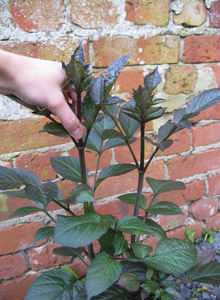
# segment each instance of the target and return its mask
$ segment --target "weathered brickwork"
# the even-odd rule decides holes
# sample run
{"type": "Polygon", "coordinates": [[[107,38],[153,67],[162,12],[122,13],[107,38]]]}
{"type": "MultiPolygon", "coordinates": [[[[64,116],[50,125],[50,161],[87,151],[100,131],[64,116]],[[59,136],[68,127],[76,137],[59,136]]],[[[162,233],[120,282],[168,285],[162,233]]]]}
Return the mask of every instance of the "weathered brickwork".
{"type": "MultiPolygon", "coordinates": [[[[127,100],[132,97],[133,90],[143,84],[143,78],[157,66],[162,77],[162,81],[155,91],[155,97],[171,100],[162,104],[167,107],[166,121],[170,113],[188,103],[192,97],[208,88],[220,87],[220,1],[188,0],[67,0],[25,0],[0,0],[1,9],[0,16],[0,48],[6,51],[37,58],[67,62],[81,40],[88,60],[96,74],[105,73],[108,66],[113,60],[129,53],[133,52],[126,67],[120,75],[113,88],[113,93],[127,100]]],[[[186,183],[186,190],[160,194],[157,201],[169,201],[181,206],[184,215],[172,216],[160,216],[159,223],[166,230],[169,237],[186,238],[186,225],[197,232],[195,237],[200,237],[204,227],[220,229],[220,216],[219,207],[220,185],[220,103],[193,118],[195,125],[192,130],[185,129],[173,135],[173,145],[167,150],[158,152],[146,175],[160,179],[177,179],[186,183]]],[[[34,236],[37,230],[45,225],[45,218],[39,213],[12,219],[11,214],[19,208],[30,205],[29,200],[10,197],[0,192],[0,300],[23,300],[30,285],[42,271],[64,265],[76,268],[78,276],[82,276],[86,270],[84,265],[78,260],[71,261],[67,258],[53,254],[54,245],[51,241],[40,241],[34,245],[34,236]]],[[[76,184],[69,181],[60,179],[50,165],[50,157],[65,155],[77,157],[77,152],[71,140],[53,136],[43,132],[39,133],[48,120],[44,117],[34,117],[30,114],[26,116],[26,111],[13,106],[11,101],[0,97],[0,166],[23,168],[37,174],[42,181],[53,180],[61,190],[64,197],[69,196],[76,184]],[[7,117],[2,113],[7,110],[7,117]]],[[[137,171],[117,177],[110,177],[97,188],[95,197],[98,201],[95,207],[98,213],[111,213],[117,218],[133,214],[132,207],[120,201],[117,196],[126,192],[136,190],[137,171]]],[[[100,169],[114,163],[132,163],[133,159],[125,146],[104,152],[100,162],[100,169]]],[[[89,172],[89,181],[92,185],[98,156],[93,150],[86,150],[86,161],[89,172]]],[[[156,141],[157,129],[163,124],[156,120],[146,125],[146,134],[156,141]]],[[[146,143],[146,161],[153,152],[153,145],[146,143]]],[[[140,133],[137,131],[137,141],[132,144],[133,151],[139,156],[138,142],[140,133]]],[[[144,243],[156,247],[157,238],[147,238],[144,243]]],[[[148,184],[144,181],[144,194],[148,197],[152,196],[148,184]]],[[[48,209],[57,213],[57,205],[49,204],[48,209]]],[[[77,214],[81,213],[77,206],[73,206],[77,214]]]]}

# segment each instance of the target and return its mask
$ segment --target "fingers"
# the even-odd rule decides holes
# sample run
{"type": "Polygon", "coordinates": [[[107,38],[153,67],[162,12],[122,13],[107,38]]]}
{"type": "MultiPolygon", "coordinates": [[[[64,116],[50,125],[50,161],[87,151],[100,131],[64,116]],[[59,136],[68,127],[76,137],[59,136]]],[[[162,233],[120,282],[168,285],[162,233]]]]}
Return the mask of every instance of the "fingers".
{"type": "Polygon", "coordinates": [[[77,140],[82,138],[84,134],[85,130],[84,126],[80,124],[79,120],[69,107],[63,94],[61,92],[58,98],[57,96],[57,99],[53,99],[53,104],[49,105],[48,109],[59,118],[62,124],[71,136],[77,140]]]}

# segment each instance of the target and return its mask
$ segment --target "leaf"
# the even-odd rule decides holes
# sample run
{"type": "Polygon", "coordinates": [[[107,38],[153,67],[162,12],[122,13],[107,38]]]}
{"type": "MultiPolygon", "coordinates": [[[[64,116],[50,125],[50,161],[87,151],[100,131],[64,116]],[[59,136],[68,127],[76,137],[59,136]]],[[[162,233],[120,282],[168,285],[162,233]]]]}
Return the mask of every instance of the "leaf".
{"type": "Polygon", "coordinates": [[[140,85],[138,89],[134,91],[133,96],[137,105],[140,109],[142,113],[144,113],[151,102],[153,97],[151,94],[151,92],[147,89],[141,86],[140,85]]]}
{"type": "Polygon", "coordinates": [[[104,76],[101,74],[96,78],[94,79],[90,89],[90,95],[92,100],[95,105],[100,105],[104,102],[105,94],[104,80],[104,76]]]}
{"type": "Polygon", "coordinates": [[[86,145],[86,147],[98,153],[100,153],[101,149],[101,139],[99,135],[96,131],[92,130],[91,130],[88,137],[86,145]]]}
{"type": "Polygon", "coordinates": [[[174,274],[174,275],[183,273],[189,270],[195,263],[197,255],[195,248],[191,244],[181,240],[174,238],[171,239],[165,238],[160,240],[154,254],[150,257],[146,257],[143,261],[149,266],[157,270],[170,274],[174,274]]]}
{"type": "Polygon", "coordinates": [[[74,258],[75,257],[79,257],[82,251],[82,248],[78,248],[64,247],[58,247],[60,248],[55,248],[53,251],[54,254],[65,256],[70,256],[74,258]]]}
{"type": "Polygon", "coordinates": [[[124,236],[121,232],[117,232],[114,238],[113,243],[115,249],[114,254],[116,256],[120,255],[126,251],[128,247],[128,243],[124,236]]]}
{"type": "Polygon", "coordinates": [[[120,111],[119,116],[119,121],[122,128],[127,135],[132,136],[137,129],[139,128],[140,124],[138,121],[132,118],[126,114],[126,110],[125,109],[130,107],[134,101],[133,98],[126,103],[124,105],[120,111]]]}
{"type": "Polygon", "coordinates": [[[48,124],[44,125],[43,130],[38,131],[41,132],[48,132],[46,133],[51,134],[57,136],[66,138],[70,136],[66,130],[64,129],[63,125],[59,123],[52,122],[50,123],[46,123],[48,124]]]}
{"type": "Polygon", "coordinates": [[[114,255],[115,251],[114,242],[114,240],[116,233],[110,229],[104,234],[104,236],[103,234],[99,240],[100,245],[102,250],[104,251],[110,255],[114,255]]]}
{"type": "Polygon", "coordinates": [[[104,79],[105,85],[105,94],[107,94],[108,95],[114,84],[121,71],[124,67],[130,57],[132,53],[129,54],[113,61],[109,66],[106,74],[104,79]]]}
{"type": "Polygon", "coordinates": [[[145,88],[149,90],[151,93],[154,89],[154,88],[158,86],[162,80],[158,71],[158,67],[156,67],[154,71],[149,74],[147,74],[144,78],[144,82],[145,88]]]}
{"type": "Polygon", "coordinates": [[[174,123],[178,124],[183,119],[185,115],[186,108],[180,108],[182,109],[175,110],[173,115],[173,119],[174,123]]]}
{"type": "Polygon", "coordinates": [[[103,132],[106,130],[113,129],[115,128],[115,124],[112,119],[108,116],[103,114],[101,114],[100,113],[99,118],[94,125],[94,128],[98,134],[99,134],[102,139],[104,139],[103,136],[103,132]]]}
{"type": "Polygon", "coordinates": [[[98,179],[96,183],[96,187],[104,180],[107,178],[115,176],[119,176],[120,175],[125,174],[134,170],[135,168],[136,170],[136,166],[132,164],[116,164],[118,165],[113,165],[103,168],[99,175],[98,179]]]}
{"type": "Polygon", "coordinates": [[[146,245],[138,244],[133,244],[132,242],[131,247],[136,257],[141,259],[142,258],[146,257],[153,249],[152,247],[146,245]]]}
{"type": "Polygon", "coordinates": [[[77,90],[80,90],[80,87],[82,82],[88,75],[88,68],[82,62],[77,60],[73,55],[69,64],[67,66],[66,64],[65,70],[66,74],[69,79],[74,85],[77,90]]]}
{"type": "Polygon", "coordinates": [[[42,204],[44,208],[46,207],[48,203],[54,199],[57,195],[58,191],[58,189],[55,183],[50,182],[46,182],[46,183],[36,186],[29,184],[26,185],[25,190],[30,199],[39,205],[42,204]]]}
{"type": "Polygon", "coordinates": [[[122,269],[122,273],[130,272],[136,274],[141,282],[144,282],[146,279],[146,275],[148,267],[144,263],[140,261],[136,262],[128,261],[121,261],[122,269]]]}
{"type": "Polygon", "coordinates": [[[192,99],[188,106],[186,108],[185,114],[185,118],[190,118],[195,116],[199,114],[199,112],[208,108],[220,102],[220,89],[218,88],[214,88],[205,91],[192,99]]]}
{"type": "Polygon", "coordinates": [[[94,240],[98,239],[107,231],[110,226],[112,222],[112,218],[107,215],[101,216],[95,213],[89,213],[85,215],[67,217],[65,216],[58,216],[58,220],[56,225],[55,232],[54,241],[61,245],[76,248],[91,244],[94,240]]]}
{"type": "Polygon", "coordinates": [[[65,270],[61,269],[56,269],[45,272],[37,278],[35,282],[32,284],[30,289],[29,289],[26,297],[25,300],[55,300],[53,299],[60,300],[71,300],[72,298],[72,288],[73,284],[76,279],[71,273],[65,270]]]}
{"type": "Polygon", "coordinates": [[[54,227],[50,226],[46,226],[48,227],[43,227],[38,229],[35,235],[34,242],[35,243],[36,243],[40,240],[48,239],[54,236],[54,227]]]}
{"type": "Polygon", "coordinates": [[[71,181],[81,182],[81,177],[80,164],[79,160],[73,157],[63,156],[59,156],[55,157],[51,157],[51,164],[53,168],[55,171],[66,179],[73,180],[71,181]]]}
{"type": "Polygon", "coordinates": [[[102,134],[102,139],[104,140],[113,138],[117,138],[124,139],[124,135],[120,132],[116,131],[118,130],[110,129],[106,129],[108,130],[104,130],[102,134]]]}
{"type": "MultiPolygon", "coordinates": [[[[128,193],[130,194],[125,194],[117,197],[121,200],[121,201],[131,205],[135,206],[136,199],[137,193],[128,193]]],[[[141,195],[140,204],[140,208],[144,210],[146,209],[146,197],[143,195],[141,195]]]]}
{"type": "Polygon", "coordinates": [[[98,113],[99,109],[93,102],[92,100],[89,92],[87,92],[83,100],[82,105],[82,114],[84,118],[87,122],[93,122],[98,113]]]}
{"type": "Polygon", "coordinates": [[[27,170],[19,169],[11,168],[11,169],[1,166],[0,167],[0,189],[3,190],[11,189],[19,187],[24,184],[29,183],[36,184],[36,185],[40,184],[40,182],[38,176],[31,172],[25,171],[27,170]]]}
{"type": "Polygon", "coordinates": [[[71,196],[65,199],[65,202],[70,203],[80,203],[91,202],[95,203],[95,202],[91,189],[88,185],[84,184],[79,184],[81,185],[77,185],[72,192],[71,196]]]}
{"type": "Polygon", "coordinates": [[[26,206],[28,207],[23,207],[16,210],[16,211],[11,214],[11,217],[15,217],[29,214],[35,212],[43,211],[40,208],[32,206],[26,206]]]}
{"type": "Polygon", "coordinates": [[[160,214],[165,215],[174,215],[183,214],[182,210],[176,204],[166,201],[162,201],[154,204],[148,209],[148,213],[149,212],[156,215],[160,214]]]}
{"type": "Polygon", "coordinates": [[[106,98],[108,99],[105,100],[105,104],[109,104],[110,105],[120,103],[122,103],[126,101],[116,96],[110,96],[106,98]]]}
{"type": "Polygon", "coordinates": [[[123,288],[115,284],[114,284],[104,292],[98,296],[92,297],[92,300],[130,300],[132,295],[123,288]]]}
{"type": "Polygon", "coordinates": [[[125,216],[117,222],[116,229],[122,232],[124,232],[129,233],[134,235],[139,234],[152,234],[152,232],[149,227],[145,224],[138,218],[134,216],[125,216]]]}
{"type": "Polygon", "coordinates": [[[157,282],[153,280],[149,280],[147,281],[140,286],[148,293],[154,293],[160,288],[160,284],[157,282]]]}
{"type": "Polygon", "coordinates": [[[186,188],[185,184],[184,183],[179,181],[165,180],[160,180],[149,177],[147,177],[146,180],[152,189],[154,194],[154,196],[159,195],[159,194],[173,190],[182,190],[186,188]]]}
{"type": "Polygon", "coordinates": [[[130,273],[122,273],[117,283],[118,285],[123,287],[127,290],[131,292],[134,292],[138,290],[140,286],[140,283],[139,279],[136,274],[130,273]]]}
{"type": "Polygon", "coordinates": [[[172,133],[174,133],[176,127],[175,126],[173,123],[168,122],[166,123],[159,128],[158,135],[158,143],[162,143],[161,142],[166,140],[172,133]]]}
{"type": "Polygon", "coordinates": [[[95,258],[92,263],[87,272],[86,279],[86,289],[88,297],[87,299],[89,300],[94,296],[98,295],[105,291],[107,289],[117,281],[121,273],[122,269],[120,263],[111,259],[108,255],[104,253],[99,253],[95,258]]]}
{"type": "Polygon", "coordinates": [[[148,218],[145,222],[147,226],[151,229],[152,233],[152,235],[157,237],[159,240],[165,238],[166,238],[166,232],[164,230],[159,224],[152,220],[148,218]]]}
{"type": "Polygon", "coordinates": [[[207,264],[204,266],[199,267],[195,267],[188,271],[187,274],[186,273],[188,279],[198,282],[210,284],[215,285],[220,285],[220,263],[216,261],[214,261],[207,264]]]}
{"type": "Polygon", "coordinates": [[[157,119],[164,115],[165,111],[167,108],[165,107],[163,108],[156,108],[156,110],[151,112],[149,110],[151,109],[148,109],[146,114],[145,121],[145,122],[149,122],[149,121],[157,119]]]}
{"type": "Polygon", "coordinates": [[[82,282],[78,280],[78,281],[75,282],[73,286],[73,300],[87,300],[87,293],[85,287],[85,286],[82,282]]]}
{"type": "MultiPolygon", "coordinates": [[[[104,147],[103,150],[104,151],[108,149],[111,149],[112,148],[126,145],[126,144],[125,140],[124,140],[120,138],[112,138],[108,140],[106,141],[108,142],[106,142],[104,147]]],[[[136,141],[137,139],[133,137],[132,137],[128,139],[128,141],[130,144],[136,141]]]]}
{"type": "Polygon", "coordinates": [[[80,41],[79,45],[74,52],[73,56],[76,60],[80,62],[85,66],[86,66],[85,60],[86,56],[85,58],[85,53],[81,42],[80,41]]]}

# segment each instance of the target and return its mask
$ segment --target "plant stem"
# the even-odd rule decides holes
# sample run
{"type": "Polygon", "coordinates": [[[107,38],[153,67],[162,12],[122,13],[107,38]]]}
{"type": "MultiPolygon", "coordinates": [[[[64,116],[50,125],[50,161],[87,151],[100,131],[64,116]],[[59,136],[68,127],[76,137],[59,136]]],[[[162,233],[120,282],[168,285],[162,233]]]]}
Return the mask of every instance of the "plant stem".
{"type": "Polygon", "coordinates": [[[56,223],[56,221],[46,210],[44,211],[47,216],[54,222],[56,223]]]}
{"type": "Polygon", "coordinates": [[[72,215],[74,216],[75,214],[71,211],[69,207],[67,207],[58,201],[54,199],[53,200],[54,202],[68,212],[72,215]]]}
{"type": "Polygon", "coordinates": [[[102,152],[101,152],[103,145],[103,141],[101,141],[99,152],[98,160],[97,162],[95,174],[94,179],[92,191],[93,195],[94,195],[95,190],[95,186],[98,173],[98,170],[100,162],[102,152]]]}

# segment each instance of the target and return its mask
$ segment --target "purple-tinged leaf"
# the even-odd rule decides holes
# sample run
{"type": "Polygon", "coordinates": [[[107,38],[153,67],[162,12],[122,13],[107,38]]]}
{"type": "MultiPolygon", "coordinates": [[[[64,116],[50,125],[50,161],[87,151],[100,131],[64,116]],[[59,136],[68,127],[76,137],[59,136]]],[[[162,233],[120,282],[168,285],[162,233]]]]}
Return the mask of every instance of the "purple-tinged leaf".
{"type": "Polygon", "coordinates": [[[216,250],[214,249],[207,249],[209,250],[205,250],[199,253],[197,258],[196,267],[201,267],[209,263],[215,259],[216,255],[216,250]]]}
{"type": "Polygon", "coordinates": [[[134,292],[138,290],[140,286],[140,282],[138,276],[133,273],[122,273],[117,283],[119,286],[123,287],[127,290],[131,292],[134,292]]]}
{"type": "Polygon", "coordinates": [[[154,89],[154,88],[158,86],[162,80],[160,75],[158,71],[158,67],[156,67],[156,69],[152,72],[151,73],[146,75],[144,79],[144,84],[146,89],[148,89],[151,93],[154,89]]]}

